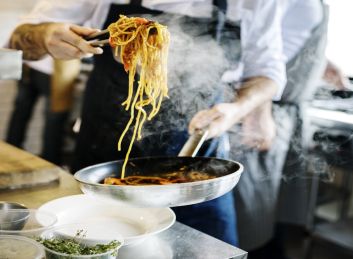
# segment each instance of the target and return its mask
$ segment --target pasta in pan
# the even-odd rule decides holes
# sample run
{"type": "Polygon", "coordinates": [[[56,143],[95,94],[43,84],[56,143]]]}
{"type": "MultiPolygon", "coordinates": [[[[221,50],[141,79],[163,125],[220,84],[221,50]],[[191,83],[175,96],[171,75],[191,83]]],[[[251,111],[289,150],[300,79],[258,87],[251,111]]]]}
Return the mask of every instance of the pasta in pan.
{"type": "Polygon", "coordinates": [[[166,174],[162,177],[146,176],[129,176],[123,179],[111,178],[104,178],[104,184],[113,185],[167,185],[180,183],[193,182],[212,179],[216,178],[216,176],[211,176],[205,173],[196,172],[192,172],[185,175],[178,172],[174,172],[176,173],[166,174]]]}
{"type": "Polygon", "coordinates": [[[121,151],[121,144],[124,137],[135,117],[135,108],[138,112],[136,118],[135,126],[131,142],[125,158],[125,162],[123,166],[121,178],[124,179],[126,163],[127,163],[132,146],[137,134],[137,140],[141,139],[141,132],[143,124],[146,119],[150,120],[159,112],[163,97],[168,97],[167,78],[167,59],[170,36],[167,27],[155,22],[150,22],[145,19],[132,17],[132,19],[120,14],[120,18],[116,23],[112,23],[108,28],[110,35],[109,41],[111,46],[116,48],[115,55],[118,55],[118,48],[120,45],[120,57],[124,65],[124,69],[129,73],[129,90],[127,100],[121,104],[126,106],[126,110],[130,110],[130,119],[118,142],[118,150],[121,151]],[[140,80],[138,84],[137,92],[133,93],[133,83],[137,65],[141,66],[140,80]],[[152,105],[152,110],[148,116],[144,108],[147,105],[152,105]]]}

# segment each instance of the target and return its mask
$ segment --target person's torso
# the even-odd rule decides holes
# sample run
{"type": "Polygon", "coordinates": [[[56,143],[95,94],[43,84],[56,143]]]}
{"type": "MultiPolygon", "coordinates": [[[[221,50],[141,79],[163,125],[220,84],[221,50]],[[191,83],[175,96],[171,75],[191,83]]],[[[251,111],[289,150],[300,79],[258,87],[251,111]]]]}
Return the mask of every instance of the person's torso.
{"type": "Polygon", "coordinates": [[[321,22],[323,18],[323,10],[321,0],[282,0],[283,8],[282,31],[283,47],[283,53],[286,57],[286,61],[290,61],[302,48],[307,40],[309,39],[312,34],[313,29],[315,29],[321,22]]]}

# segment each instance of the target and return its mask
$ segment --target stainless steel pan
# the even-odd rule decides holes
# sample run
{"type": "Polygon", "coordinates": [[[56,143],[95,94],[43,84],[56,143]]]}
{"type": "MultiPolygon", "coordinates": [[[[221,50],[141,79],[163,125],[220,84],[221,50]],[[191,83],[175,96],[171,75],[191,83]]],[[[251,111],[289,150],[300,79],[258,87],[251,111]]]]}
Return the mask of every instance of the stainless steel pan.
{"type": "MultiPolygon", "coordinates": [[[[74,176],[83,192],[88,195],[103,202],[120,206],[133,207],[170,207],[194,204],[214,199],[224,194],[233,189],[238,182],[244,167],[239,163],[229,160],[215,158],[199,157],[187,157],[179,156],[177,157],[156,157],[138,158],[130,159],[126,167],[126,176],[130,176],[138,172],[140,176],[162,176],[167,173],[172,173],[178,171],[186,165],[186,169],[182,172],[188,172],[197,171],[202,173],[206,173],[217,178],[196,182],[183,183],[168,185],[143,185],[137,186],[125,185],[105,185],[101,183],[105,178],[110,177],[120,178],[124,160],[121,160],[99,164],[85,168],[77,172],[74,176]]],[[[196,141],[193,148],[189,140],[185,146],[189,145],[188,149],[199,148],[199,140],[204,141],[204,135],[196,141]]],[[[194,134],[190,139],[196,139],[194,134]]],[[[188,153],[183,147],[183,152],[188,153]]]]}

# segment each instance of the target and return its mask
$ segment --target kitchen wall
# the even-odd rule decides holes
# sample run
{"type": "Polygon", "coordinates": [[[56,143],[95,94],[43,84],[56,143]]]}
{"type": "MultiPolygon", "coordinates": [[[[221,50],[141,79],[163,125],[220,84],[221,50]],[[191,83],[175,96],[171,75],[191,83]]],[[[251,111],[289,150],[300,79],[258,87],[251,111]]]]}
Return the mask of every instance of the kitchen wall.
{"type": "Polygon", "coordinates": [[[325,0],[330,7],[330,17],[328,31],[328,45],[326,50],[326,54],[329,60],[330,60],[340,67],[343,73],[348,76],[353,77],[353,34],[351,33],[352,29],[353,17],[352,15],[353,1],[345,0],[325,0]]]}
{"type": "MultiPolygon", "coordinates": [[[[37,1],[38,0],[16,0],[6,1],[2,0],[0,3],[0,46],[3,46],[7,40],[17,21],[20,16],[29,12],[37,1]]],[[[8,123],[13,109],[13,102],[17,92],[16,81],[12,80],[0,81],[0,140],[5,140],[8,123]]],[[[35,154],[40,154],[41,144],[41,134],[43,126],[43,118],[44,100],[42,97],[37,103],[30,123],[28,129],[25,143],[24,144],[24,149],[35,154]]]]}

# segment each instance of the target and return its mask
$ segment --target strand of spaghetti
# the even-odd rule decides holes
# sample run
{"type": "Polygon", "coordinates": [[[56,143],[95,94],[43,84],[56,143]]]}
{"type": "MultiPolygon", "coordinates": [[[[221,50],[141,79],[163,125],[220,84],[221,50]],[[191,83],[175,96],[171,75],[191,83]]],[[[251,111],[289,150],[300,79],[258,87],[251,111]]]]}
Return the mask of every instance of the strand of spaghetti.
{"type": "Polygon", "coordinates": [[[151,114],[151,118],[155,116],[158,112],[160,108],[162,101],[163,97],[162,99],[162,94],[161,96],[160,94],[159,99],[158,105],[156,110],[153,114],[152,116],[151,114]]]}
{"type": "MultiPolygon", "coordinates": [[[[131,116],[129,121],[128,124],[127,124],[125,129],[121,135],[118,143],[118,149],[120,152],[121,148],[121,144],[122,140],[124,137],[132,122],[134,118],[134,107],[136,103],[138,95],[139,94],[136,94],[134,99],[133,104],[131,107],[131,116]]],[[[140,91],[141,87],[140,83],[137,91],[137,93],[140,91]]],[[[133,142],[132,140],[131,144],[133,142]]]]}
{"type": "Polygon", "coordinates": [[[141,122],[139,124],[138,132],[137,136],[137,140],[140,140],[141,138],[141,130],[143,123],[144,122],[146,117],[146,113],[144,109],[142,108],[144,105],[143,94],[144,86],[145,88],[144,84],[141,83],[142,86],[140,94],[140,100],[137,104],[136,102],[136,107],[134,107],[140,111],[138,112],[142,112],[143,114],[143,118],[141,122]]]}
{"type": "Polygon", "coordinates": [[[122,169],[121,179],[124,179],[125,175],[125,170],[126,166],[132,147],[136,134],[138,126],[139,119],[140,117],[141,111],[139,111],[138,115],[137,115],[135,127],[131,142],[130,143],[129,148],[126,155],[124,163],[122,169]]]}
{"type": "MultiPolygon", "coordinates": [[[[126,166],[129,156],[130,153],[132,148],[133,143],[135,139],[137,130],[138,128],[141,112],[141,110],[139,110],[136,120],[133,136],[129,146],[122,169],[121,179],[124,179],[125,174],[125,170],[126,166]]],[[[143,88],[141,83],[139,81],[139,89],[136,94],[135,97],[135,101],[138,94],[140,90],[140,101],[142,101],[143,95],[143,88]]],[[[132,111],[134,107],[132,105],[131,109],[132,111]]]]}
{"type": "MultiPolygon", "coordinates": [[[[143,96],[144,88],[146,87],[145,82],[145,70],[147,63],[147,58],[144,58],[142,65],[141,73],[140,78],[141,89],[140,96],[140,104],[136,104],[136,108],[141,112],[143,113],[143,118],[139,126],[138,132],[138,136],[137,140],[140,140],[141,138],[141,130],[144,120],[145,122],[146,117],[146,113],[144,109],[142,108],[143,104],[143,96]]],[[[147,49],[146,44],[143,44],[144,57],[147,57],[147,49]]],[[[147,42],[146,41],[145,37],[144,39],[143,37],[143,43],[147,42]]]]}
{"type": "Polygon", "coordinates": [[[128,25],[131,25],[136,23],[132,21],[130,22],[129,22],[122,24],[118,24],[118,22],[115,24],[116,26],[117,31],[121,33],[123,33],[125,32],[120,29],[120,26],[128,27],[132,27],[128,25]]]}

